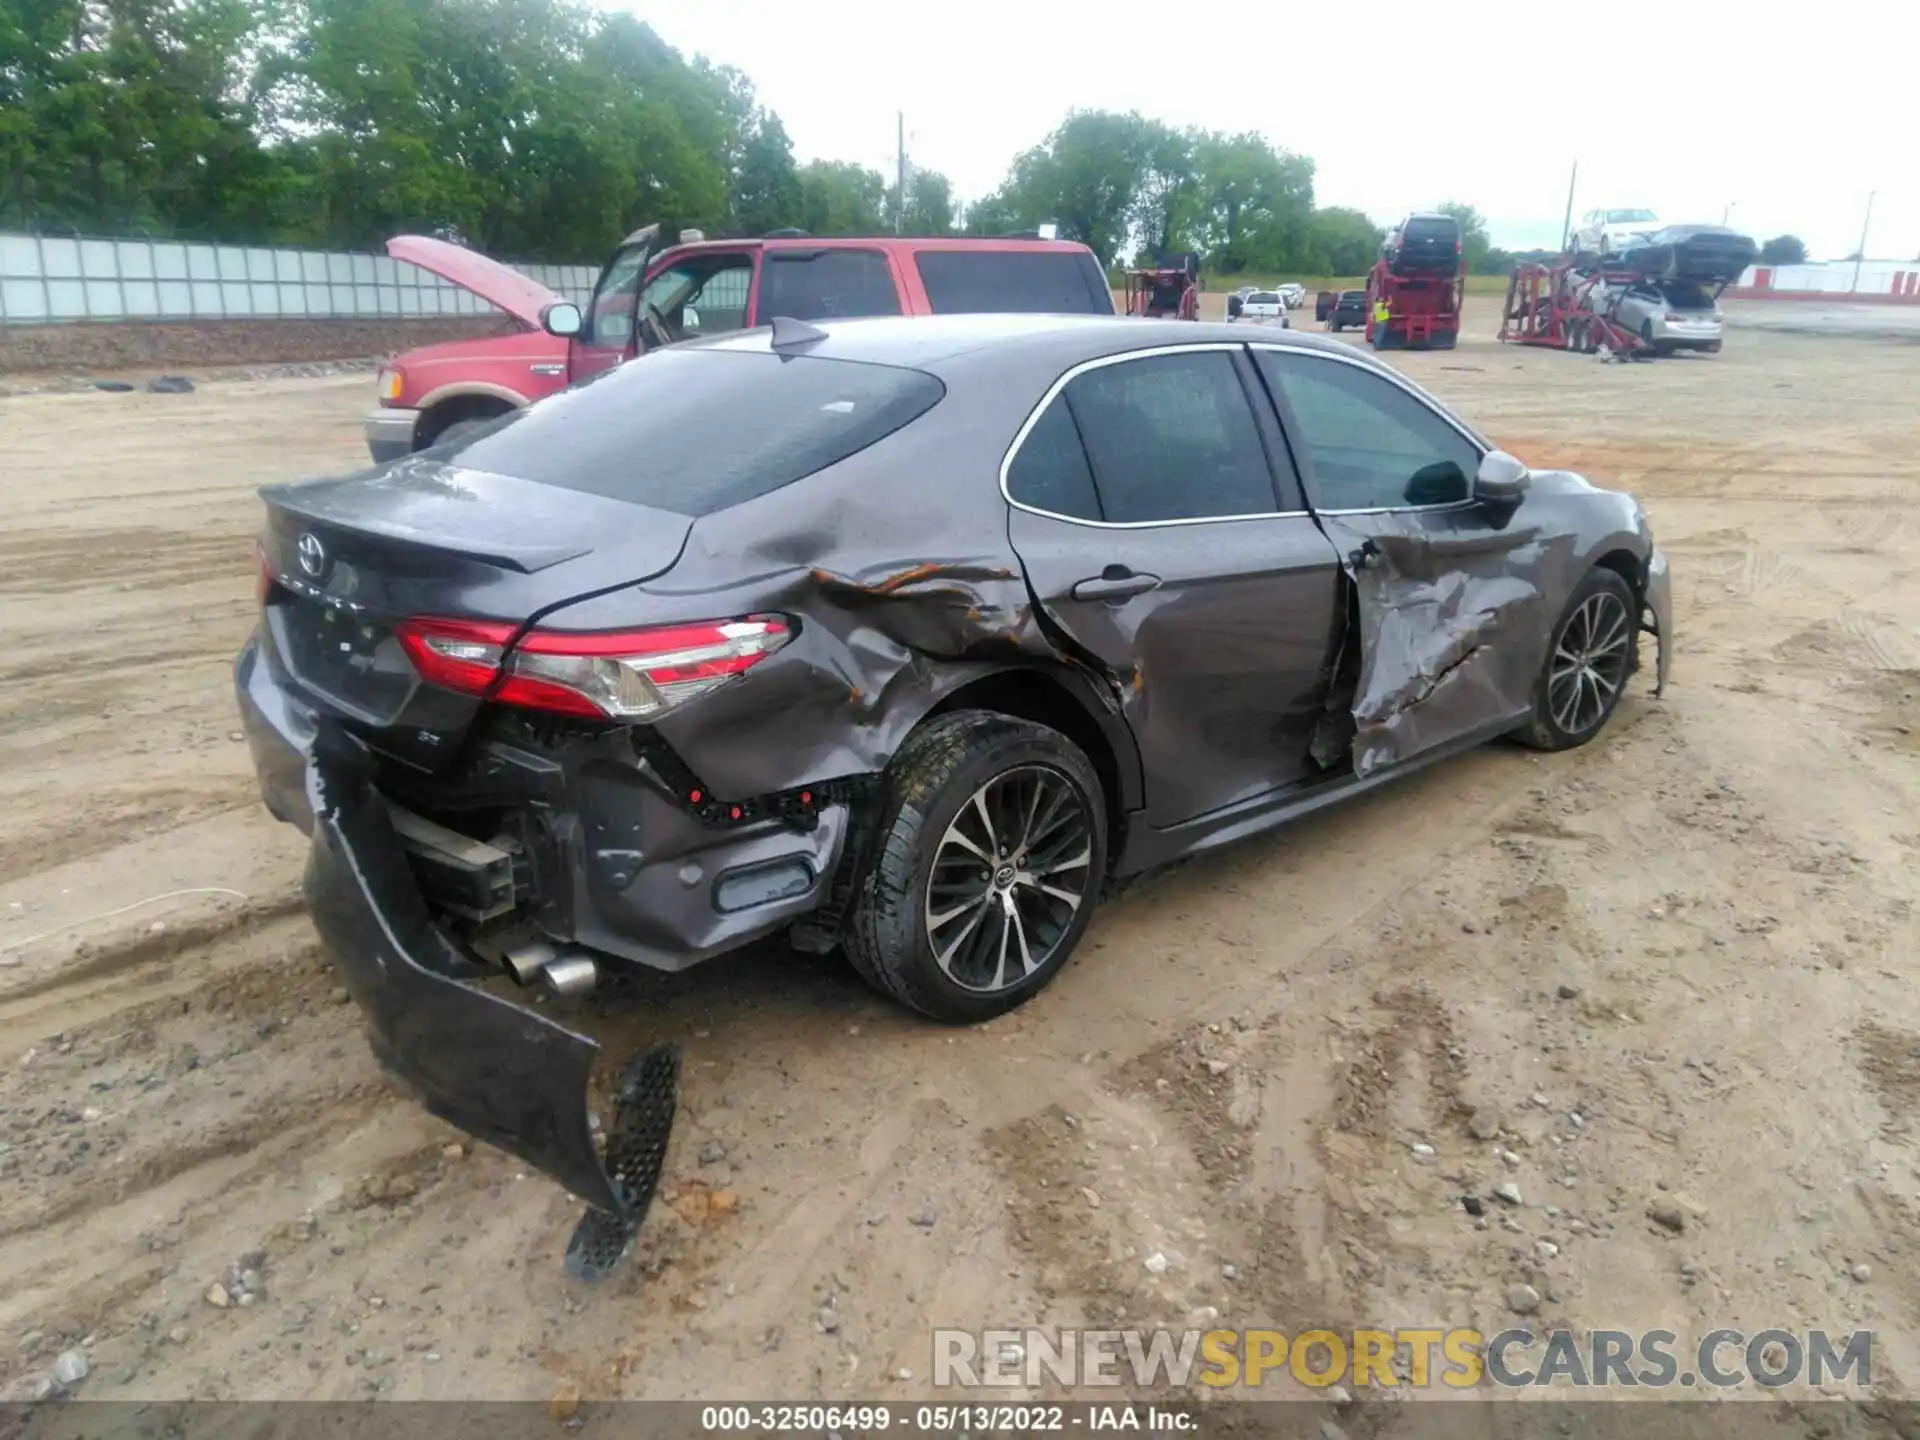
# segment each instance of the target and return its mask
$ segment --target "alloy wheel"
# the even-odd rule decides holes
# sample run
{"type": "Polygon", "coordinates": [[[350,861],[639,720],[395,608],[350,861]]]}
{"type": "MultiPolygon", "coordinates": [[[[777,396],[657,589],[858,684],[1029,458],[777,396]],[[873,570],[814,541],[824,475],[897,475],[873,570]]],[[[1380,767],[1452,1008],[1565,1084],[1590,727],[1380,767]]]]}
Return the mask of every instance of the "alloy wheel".
{"type": "Polygon", "coordinates": [[[1557,641],[1549,673],[1548,708],[1555,724],[1567,735],[1580,735],[1597,726],[1613,705],[1625,680],[1630,652],[1631,617],[1618,595],[1602,589],[1584,600],[1564,625],[1557,641]]]}
{"type": "Polygon", "coordinates": [[[925,930],[937,965],[957,986],[980,993],[994,993],[1022,983],[1051,960],[1090,897],[1092,825],[1087,801],[1064,773],[1046,766],[1028,764],[997,775],[975,790],[948,826],[935,851],[924,903],[925,930]]]}

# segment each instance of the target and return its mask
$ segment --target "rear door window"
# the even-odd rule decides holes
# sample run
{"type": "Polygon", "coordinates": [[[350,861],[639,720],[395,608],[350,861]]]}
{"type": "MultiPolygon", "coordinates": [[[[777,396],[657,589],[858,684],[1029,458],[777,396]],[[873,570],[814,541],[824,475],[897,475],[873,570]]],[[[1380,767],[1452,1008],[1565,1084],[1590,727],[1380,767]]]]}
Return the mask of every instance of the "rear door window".
{"type": "Polygon", "coordinates": [[[604,373],[586,384],[514,413],[455,452],[453,464],[697,517],[764,495],[856,454],[922,416],[944,396],[944,385],[930,374],[910,369],[813,357],[781,357],[768,353],[673,347],[604,373]]]}
{"type": "Polygon", "coordinates": [[[1251,407],[1229,352],[1193,350],[1105,364],[1077,375],[1062,391],[1089,458],[1103,518],[1110,523],[1145,524],[1268,514],[1278,511],[1272,477],[1251,407]]]}
{"type": "Polygon", "coordinates": [[[902,314],[897,286],[887,256],[876,250],[835,248],[811,251],[770,249],[763,254],[756,321],[763,325],[780,316],[798,320],[893,316],[902,314]]]}
{"type": "Polygon", "coordinates": [[[1007,472],[1008,497],[1024,506],[1069,519],[1096,521],[1105,519],[1089,462],[1069,406],[1063,397],[1056,397],[1025,435],[1007,472]]]}
{"type": "Polygon", "coordinates": [[[932,311],[937,314],[982,313],[1111,313],[1114,304],[1105,279],[1089,255],[1064,251],[923,250],[916,253],[914,263],[932,311]]]}

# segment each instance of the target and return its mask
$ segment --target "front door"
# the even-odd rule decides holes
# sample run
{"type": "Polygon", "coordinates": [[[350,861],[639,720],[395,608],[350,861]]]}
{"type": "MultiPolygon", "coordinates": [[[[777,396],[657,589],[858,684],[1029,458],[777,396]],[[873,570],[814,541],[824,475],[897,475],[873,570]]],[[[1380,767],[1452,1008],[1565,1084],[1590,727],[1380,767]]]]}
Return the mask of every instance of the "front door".
{"type": "Polygon", "coordinates": [[[649,260],[657,245],[659,226],[650,225],[628,237],[605,266],[585,313],[583,329],[569,345],[569,380],[575,383],[616,366],[635,351],[638,320],[637,304],[649,260]]]}
{"type": "Polygon", "coordinates": [[[1310,773],[1309,740],[1325,693],[1339,594],[1339,557],[1308,513],[1271,416],[1251,403],[1259,383],[1240,345],[1198,344],[1103,358],[1067,376],[1024,431],[1005,469],[1011,542],[1049,619],[1115,678],[1142,758],[1147,823],[1161,829],[1260,796],[1310,773]]]}
{"type": "Polygon", "coordinates": [[[1252,352],[1281,413],[1316,512],[1357,589],[1362,665],[1352,702],[1354,771],[1362,777],[1452,741],[1523,719],[1551,620],[1531,571],[1544,541],[1526,511],[1496,515],[1472,500],[1472,485],[1486,447],[1418,393],[1364,362],[1307,350],[1256,346],[1252,352]]]}

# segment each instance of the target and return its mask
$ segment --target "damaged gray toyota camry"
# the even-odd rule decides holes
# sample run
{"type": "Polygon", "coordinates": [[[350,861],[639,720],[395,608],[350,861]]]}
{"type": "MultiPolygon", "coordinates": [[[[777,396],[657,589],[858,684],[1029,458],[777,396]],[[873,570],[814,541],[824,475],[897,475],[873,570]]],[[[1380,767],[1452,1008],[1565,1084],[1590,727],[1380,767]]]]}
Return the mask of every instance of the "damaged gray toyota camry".
{"type": "Polygon", "coordinates": [[[312,837],[306,890],[317,927],[366,1016],[379,1059],[435,1113],[545,1170],[588,1204],[568,1265],[598,1276],[625,1254],[657,1184],[678,1083],[677,1051],[649,1051],[623,1072],[614,1123],[597,1144],[585,1108],[596,1043],[517,999],[515,983],[574,995],[617,967],[681,968],[779,932],[811,952],[840,948],[873,986],[939,1021],[976,1022],[1028,1000],[1067,964],[1101,894],[1130,875],[1262,831],[1498,736],[1554,751],[1586,744],[1604,729],[1639,663],[1642,632],[1660,637],[1655,693],[1665,685],[1671,631],[1668,571],[1637,501],[1562,471],[1531,471],[1395,372],[1345,345],[1295,332],[1109,318],[978,315],[775,325],[672,346],[441,446],[355,476],[264,489],[260,626],[237,660],[236,688],[268,809],[312,837]]]}

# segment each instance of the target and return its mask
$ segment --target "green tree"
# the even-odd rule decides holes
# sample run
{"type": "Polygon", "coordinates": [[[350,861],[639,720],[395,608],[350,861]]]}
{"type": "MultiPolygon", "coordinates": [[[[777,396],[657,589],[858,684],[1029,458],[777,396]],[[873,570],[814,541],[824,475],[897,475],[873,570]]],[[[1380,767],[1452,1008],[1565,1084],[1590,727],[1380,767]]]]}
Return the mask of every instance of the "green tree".
{"type": "Polygon", "coordinates": [[[1350,277],[1366,273],[1378,258],[1384,234],[1363,212],[1345,207],[1329,207],[1315,210],[1307,227],[1307,244],[1302,269],[1309,273],[1337,277],[1350,277]]]}
{"type": "Polygon", "coordinates": [[[1109,112],[1075,111],[1042,143],[1017,157],[995,204],[994,218],[1011,217],[1013,223],[1003,228],[1020,229],[1051,221],[1059,225],[1062,237],[1086,243],[1105,265],[1111,265],[1125,242],[1137,210],[1148,161],[1144,139],[1146,124],[1137,114],[1118,115],[1109,112]]]}
{"type": "Polygon", "coordinates": [[[1005,234],[1021,228],[1020,211],[1014,199],[1003,190],[998,190],[965,206],[962,228],[967,235],[990,236],[1005,234]]]}
{"type": "Polygon", "coordinates": [[[744,139],[734,164],[730,200],[730,223],[736,234],[761,235],[773,230],[796,224],[801,209],[802,192],[789,138],[780,119],[764,109],[757,113],[749,135],[744,139]]]}
{"type": "Polygon", "coordinates": [[[813,235],[827,236],[877,234],[886,229],[883,213],[887,187],[881,174],[855,163],[815,160],[800,169],[798,176],[800,200],[798,225],[813,235]]]}
{"type": "Polygon", "coordinates": [[[1485,269],[1487,258],[1492,248],[1485,220],[1476,209],[1466,204],[1451,201],[1439,206],[1439,212],[1453,217],[1459,226],[1463,258],[1469,273],[1499,273],[1485,269]]]}
{"type": "Polygon", "coordinates": [[[1804,242],[1797,236],[1790,234],[1782,234],[1769,239],[1760,247],[1759,262],[1769,266],[1801,265],[1806,262],[1808,252],[1804,242]]]}
{"type": "Polygon", "coordinates": [[[1195,236],[1207,252],[1209,267],[1217,273],[1230,274],[1248,270],[1276,272],[1300,267],[1312,212],[1313,162],[1276,149],[1257,133],[1228,136],[1212,134],[1198,138],[1195,148],[1203,206],[1195,236]]]}
{"type": "MultiPolygon", "coordinates": [[[[907,199],[901,219],[901,233],[914,236],[942,236],[954,233],[956,209],[949,180],[938,171],[914,169],[910,173],[907,184],[907,199]]],[[[894,186],[887,191],[886,214],[893,215],[900,207],[898,187],[894,186]]]]}
{"type": "Polygon", "coordinates": [[[224,228],[254,238],[282,180],[281,167],[259,145],[248,85],[248,48],[263,19],[250,0],[178,0],[165,6],[146,0],[0,0],[0,211],[0,223],[100,231],[212,234],[224,228]]]}
{"type": "Polygon", "coordinates": [[[1131,116],[1140,163],[1130,215],[1138,235],[1143,259],[1150,261],[1165,253],[1187,250],[1203,215],[1202,178],[1196,153],[1204,138],[1198,131],[1178,132],[1160,123],[1131,116]]]}

